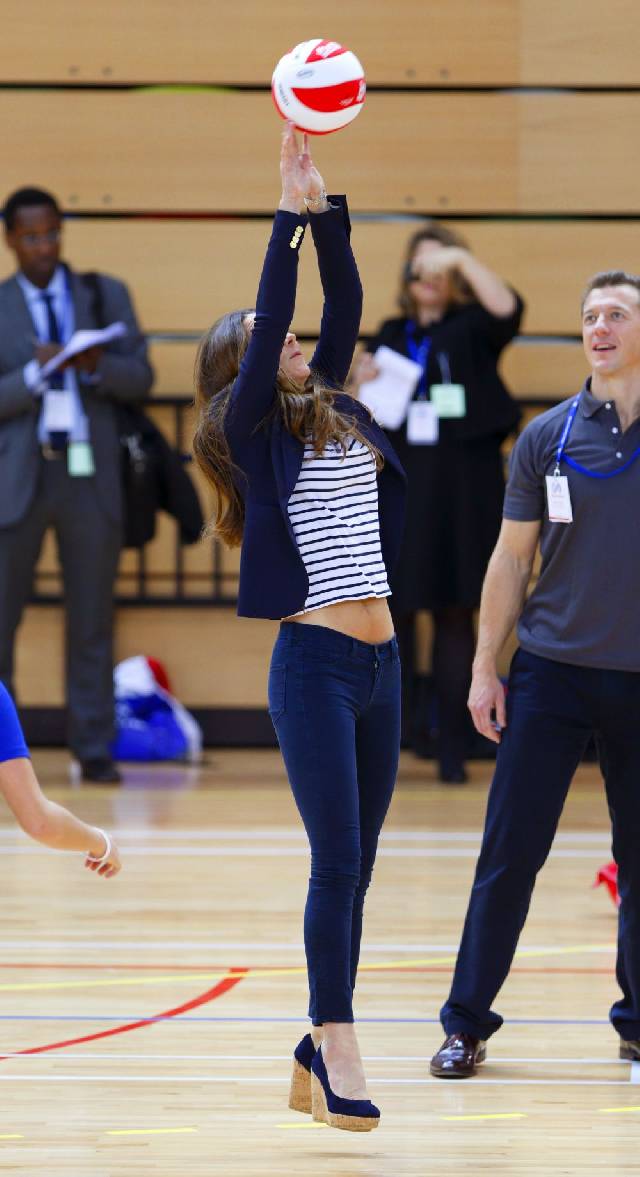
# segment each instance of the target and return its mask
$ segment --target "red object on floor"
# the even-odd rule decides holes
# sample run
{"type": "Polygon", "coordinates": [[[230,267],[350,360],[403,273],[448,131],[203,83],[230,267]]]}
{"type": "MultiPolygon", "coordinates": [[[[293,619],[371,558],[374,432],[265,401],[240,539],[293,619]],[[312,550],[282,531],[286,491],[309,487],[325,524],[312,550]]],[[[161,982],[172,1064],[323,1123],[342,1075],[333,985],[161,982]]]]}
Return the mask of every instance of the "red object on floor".
{"type": "Polygon", "coordinates": [[[157,683],[165,690],[171,693],[171,687],[169,677],[165,667],[160,661],[148,655],[146,660],[157,683]]]}
{"type": "Polygon", "coordinates": [[[617,884],[618,868],[616,862],[612,861],[598,871],[594,885],[594,887],[604,883],[616,907],[619,907],[620,901],[617,884]]]}

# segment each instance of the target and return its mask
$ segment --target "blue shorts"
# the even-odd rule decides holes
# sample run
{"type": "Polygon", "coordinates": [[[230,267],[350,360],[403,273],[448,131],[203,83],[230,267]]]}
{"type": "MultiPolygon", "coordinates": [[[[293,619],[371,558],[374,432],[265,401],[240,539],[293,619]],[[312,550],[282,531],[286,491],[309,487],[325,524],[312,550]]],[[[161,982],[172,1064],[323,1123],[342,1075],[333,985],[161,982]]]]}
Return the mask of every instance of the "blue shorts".
{"type": "Polygon", "coordinates": [[[28,758],[29,754],[14,703],[4,685],[0,682],[0,762],[6,761],[17,758],[28,758]]]}

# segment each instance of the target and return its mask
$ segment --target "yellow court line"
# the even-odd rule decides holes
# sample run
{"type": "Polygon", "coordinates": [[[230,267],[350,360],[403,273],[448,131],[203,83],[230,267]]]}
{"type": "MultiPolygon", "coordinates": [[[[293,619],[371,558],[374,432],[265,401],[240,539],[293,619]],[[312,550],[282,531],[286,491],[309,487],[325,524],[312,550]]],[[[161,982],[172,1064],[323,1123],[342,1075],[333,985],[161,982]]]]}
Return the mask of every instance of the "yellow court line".
{"type": "Polygon", "coordinates": [[[590,944],[584,945],[551,947],[543,949],[530,949],[524,948],[516,950],[516,958],[521,957],[552,956],[559,955],[573,955],[583,953],[595,953],[605,951],[616,952],[616,945],[611,942],[601,944],[590,944]]]}
{"type": "Polygon", "coordinates": [[[20,1134],[0,1134],[0,1140],[20,1139],[24,1139],[24,1135],[20,1134]]]}
{"type": "MultiPolygon", "coordinates": [[[[399,970],[406,968],[426,967],[436,965],[455,964],[457,955],[446,955],[448,956],[396,960],[374,963],[359,963],[359,972],[399,970]]],[[[518,949],[515,958],[522,956],[531,957],[541,957],[561,955],[572,955],[605,951],[616,952],[616,946],[612,943],[589,945],[564,946],[540,949],[518,949]]],[[[249,967],[248,978],[290,975],[306,973],[306,966],[291,966],[278,969],[262,969],[249,967]]]]}
{"type": "Polygon", "coordinates": [[[448,1121],[476,1121],[512,1119],[527,1118],[527,1114],[523,1113],[497,1113],[495,1114],[473,1115],[456,1115],[439,1117],[443,1120],[448,1121]]]}
{"type": "Polygon", "coordinates": [[[602,1113],[619,1113],[636,1112],[640,1112],[640,1106],[623,1106],[625,1107],[608,1108],[598,1109],[602,1113]]]}
{"type": "Polygon", "coordinates": [[[106,1131],[106,1135],[120,1136],[141,1135],[164,1134],[197,1133],[198,1129],[194,1127],[178,1127],[174,1128],[137,1129],[119,1130],[110,1130],[106,1131]]]}
{"type": "MultiPolygon", "coordinates": [[[[213,984],[228,974],[234,975],[234,967],[230,966],[229,971],[209,976],[201,972],[194,974],[170,974],[157,977],[132,977],[100,979],[5,983],[0,984],[0,992],[50,991],[54,990],[103,988],[133,986],[150,986],[167,983],[202,981],[213,984]]],[[[359,967],[359,972],[380,971],[390,971],[455,963],[456,955],[400,960],[375,963],[362,963],[359,967]]],[[[524,949],[516,951],[516,959],[523,956],[528,958],[598,952],[604,950],[615,951],[615,945],[608,944],[583,945],[537,949],[524,949]]],[[[247,967],[246,979],[305,975],[307,970],[305,965],[271,969],[247,967]]]]}

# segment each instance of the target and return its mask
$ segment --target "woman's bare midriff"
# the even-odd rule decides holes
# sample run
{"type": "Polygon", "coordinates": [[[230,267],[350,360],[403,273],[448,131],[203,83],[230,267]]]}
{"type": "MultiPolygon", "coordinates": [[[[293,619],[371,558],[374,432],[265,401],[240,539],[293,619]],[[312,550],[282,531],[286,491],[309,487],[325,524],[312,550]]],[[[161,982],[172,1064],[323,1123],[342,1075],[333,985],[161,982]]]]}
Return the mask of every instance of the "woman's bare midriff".
{"type": "Polygon", "coordinates": [[[286,617],[281,620],[301,624],[323,626],[332,629],[364,642],[378,645],[391,639],[394,633],[394,627],[387,600],[383,598],[369,598],[356,601],[342,602],[312,610],[301,615],[286,617]]]}

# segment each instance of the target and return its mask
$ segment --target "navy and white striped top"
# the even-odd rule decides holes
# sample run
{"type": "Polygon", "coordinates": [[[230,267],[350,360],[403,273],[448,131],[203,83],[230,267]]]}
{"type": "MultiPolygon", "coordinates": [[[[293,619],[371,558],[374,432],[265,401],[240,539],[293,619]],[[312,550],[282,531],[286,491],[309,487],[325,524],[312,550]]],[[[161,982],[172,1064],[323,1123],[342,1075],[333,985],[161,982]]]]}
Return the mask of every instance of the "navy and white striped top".
{"type": "Polygon", "coordinates": [[[359,440],[352,437],[344,454],[341,445],[334,441],[328,443],[322,455],[316,455],[311,442],[307,441],[299,477],[288,503],[288,513],[297,543],[309,580],[309,591],[302,612],[346,601],[389,596],[390,592],[381,550],[378,505],[377,473],[373,453],[359,440]]]}

